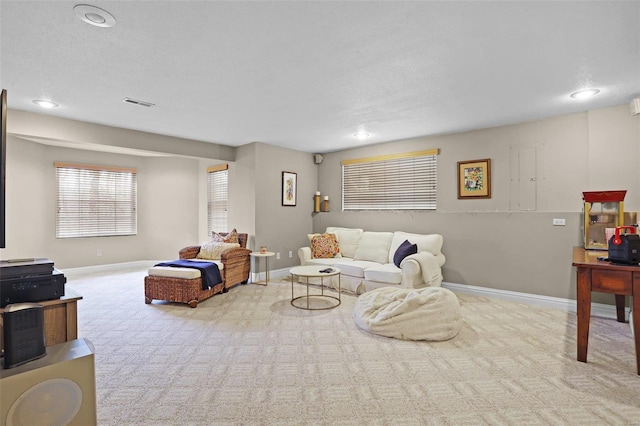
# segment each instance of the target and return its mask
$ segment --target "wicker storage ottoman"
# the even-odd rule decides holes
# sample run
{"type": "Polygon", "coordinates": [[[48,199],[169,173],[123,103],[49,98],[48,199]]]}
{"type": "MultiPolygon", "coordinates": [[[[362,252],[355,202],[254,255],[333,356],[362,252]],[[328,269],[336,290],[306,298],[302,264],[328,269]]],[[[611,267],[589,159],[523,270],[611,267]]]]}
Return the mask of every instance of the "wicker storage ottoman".
{"type": "Polygon", "coordinates": [[[149,304],[154,300],[163,300],[171,302],[184,303],[188,304],[192,308],[196,308],[198,303],[218,293],[223,292],[225,288],[224,283],[220,283],[207,290],[202,290],[202,282],[200,277],[191,279],[161,276],[149,275],[145,277],[145,303],[149,304]]]}

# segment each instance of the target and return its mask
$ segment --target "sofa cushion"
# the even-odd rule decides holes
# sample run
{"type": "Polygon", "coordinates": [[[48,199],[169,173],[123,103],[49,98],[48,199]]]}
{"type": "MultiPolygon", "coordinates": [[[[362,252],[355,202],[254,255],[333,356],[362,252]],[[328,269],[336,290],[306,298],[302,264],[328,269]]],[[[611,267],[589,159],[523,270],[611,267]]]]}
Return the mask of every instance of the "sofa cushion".
{"type": "Polygon", "coordinates": [[[389,251],[392,240],[394,234],[390,232],[377,232],[367,231],[362,233],[358,247],[354,256],[354,260],[362,260],[375,262],[381,264],[389,263],[389,251]]]}
{"type": "Polygon", "coordinates": [[[400,265],[403,259],[408,256],[417,253],[417,244],[412,244],[406,239],[398,248],[395,252],[393,257],[393,261],[394,265],[400,268],[400,265]]]}
{"type": "Polygon", "coordinates": [[[220,260],[222,252],[227,249],[240,247],[240,243],[231,243],[211,241],[203,243],[200,250],[196,256],[197,259],[220,260]]]}
{"type": "Polygon", "coordinates": [[[311,249],[313,258],[334,258],[340,251],[337,238],[335,234],[329,233],[325,233],[317,235],[319,234],[314,235],[311,239],[311,249]]]}
{"type": "MultiPolygon", "coordinates": [[[[157,276],[176,278],[191,279],[200,278],[201,274],[200,270],[192,268],[173,267],[163,266],[153,266],[148,271],[148,275],[157,276]]],[[[217,263],[219,271],[223,271],[224,267],[223,263],[219,261],[215,261],[211,260],[212,263],[217,263]]],[[[208,260],[198,260],[201,261],[210,261],[208,260]]]]}
{"type": "Polygon", "coordinates": [[[305,263],[305,267],[306,265],[315,266],[333,266],[334,264],[334,258],[315,258],[317,259],[311,258],[313,259],[308,259],[305,263]]]}
{"type": "Polygon", "coordinates": [[[148,269],[148,275],[153,276],[158,276],[175,278],[190,279],[195,279],[201,277],[201,273],[198,269],[162,266],[155,266],[148,269]]]}
{"type": "Polygon", "coordinates": [[[325,232],[336,234],[340,248],[340,252],[343,257],[354,258],[356,250],[359,244],[359,241],[363,233],[363,229],[334,227],[327,227],[325,232]]]}
{"type": "Polygon", "coordinates": [[[375,266],[367,269],[364,272],[364,278],[368,281],[372,281],[390,284],[400,284],[402,281],[402,270],[398,267],[390,263],[388,264],[375,266]]]}
{"type": "Polygon", "coordinates": [[[440,255],[443,242],[443,237],[438,234],[415,234],[397,231],[392,234],[393,236],[390,248],[388,261],[382,263],[390,263],[394,261],[393,257],[398,247],[406,240],[413,244],[416,244],[418,252],[426,251],[431,253],[435,256],[440,255]]]}
{"type": "Polygon", "coordinates": [[[378,263],[370,261],[355,260],[348,262],[333,263],[333,264],[341,270],[341,274],[359,278],[364,278],[365,274],[365,270],[369,268],[380,266],[378,263]]]}

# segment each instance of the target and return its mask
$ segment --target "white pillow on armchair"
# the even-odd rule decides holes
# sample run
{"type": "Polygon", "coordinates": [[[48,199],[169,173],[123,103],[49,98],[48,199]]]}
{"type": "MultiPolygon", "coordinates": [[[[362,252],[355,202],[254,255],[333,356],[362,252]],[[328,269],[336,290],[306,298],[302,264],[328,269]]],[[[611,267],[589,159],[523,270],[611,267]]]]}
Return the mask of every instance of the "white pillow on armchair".
{"type": "Polygon", "coordinates": [[[227,249],[240,247],[240,243],[229,243],[213,241],[209,241],[202,244],[199,252],[196,257],[197,259],[216,260],[220,260],[222,252],[227,249]]]}

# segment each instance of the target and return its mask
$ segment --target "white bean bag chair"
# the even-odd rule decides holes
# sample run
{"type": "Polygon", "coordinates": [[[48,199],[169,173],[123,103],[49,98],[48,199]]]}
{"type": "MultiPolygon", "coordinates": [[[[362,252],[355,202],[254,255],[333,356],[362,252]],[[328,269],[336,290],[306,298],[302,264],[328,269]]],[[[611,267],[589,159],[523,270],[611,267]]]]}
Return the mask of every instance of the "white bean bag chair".
{"type": "Polygon", "coordinates": [[[439,341],[451,339],[458,334],[461,326],[460,306],[457,298],[454,293],[447,289],[440,287],[429,287],[422,289],[402,289],[387,287],[383,287],[365,293],[359,296],[354,309],[353,317],[358,327],[372,333],[384,336],[407,340],[420,340],[439,341]]]}

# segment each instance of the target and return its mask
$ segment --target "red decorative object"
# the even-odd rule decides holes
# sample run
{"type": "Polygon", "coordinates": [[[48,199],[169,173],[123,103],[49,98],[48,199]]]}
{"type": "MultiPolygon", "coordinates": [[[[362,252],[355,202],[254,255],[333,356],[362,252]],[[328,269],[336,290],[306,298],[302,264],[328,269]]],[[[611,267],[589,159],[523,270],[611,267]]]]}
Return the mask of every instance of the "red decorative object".
{"type": "Polygon", "coordinates": [[[584,248],[588,249],[603,250],[608,250],[608,242],[607,235],[608,229],[619,227],[624,225],[624,200],[627,190],[611,190],[609,191],[595,191],[583,192],[584,206],[584,219],[583,226],[584,236],[584,248]]]}
{"type": "Polygon", "coordinates": [[[619,226],[615,228],[615,235],[612,243],[618,246],[622,245],[622,240],[620,236],[620,232],[622,229],[626,229],[630,231],[629,233],[631,234],[635,234],[635,227],[633,226],[619,226]]]}
{"type": "Polygon", "coordinates": [[[590,203],[599,202],[623,202],[627,191],[625,190],[613,190],[611,191],[595,191],[583,192],[583,200],[590,203]]]}

